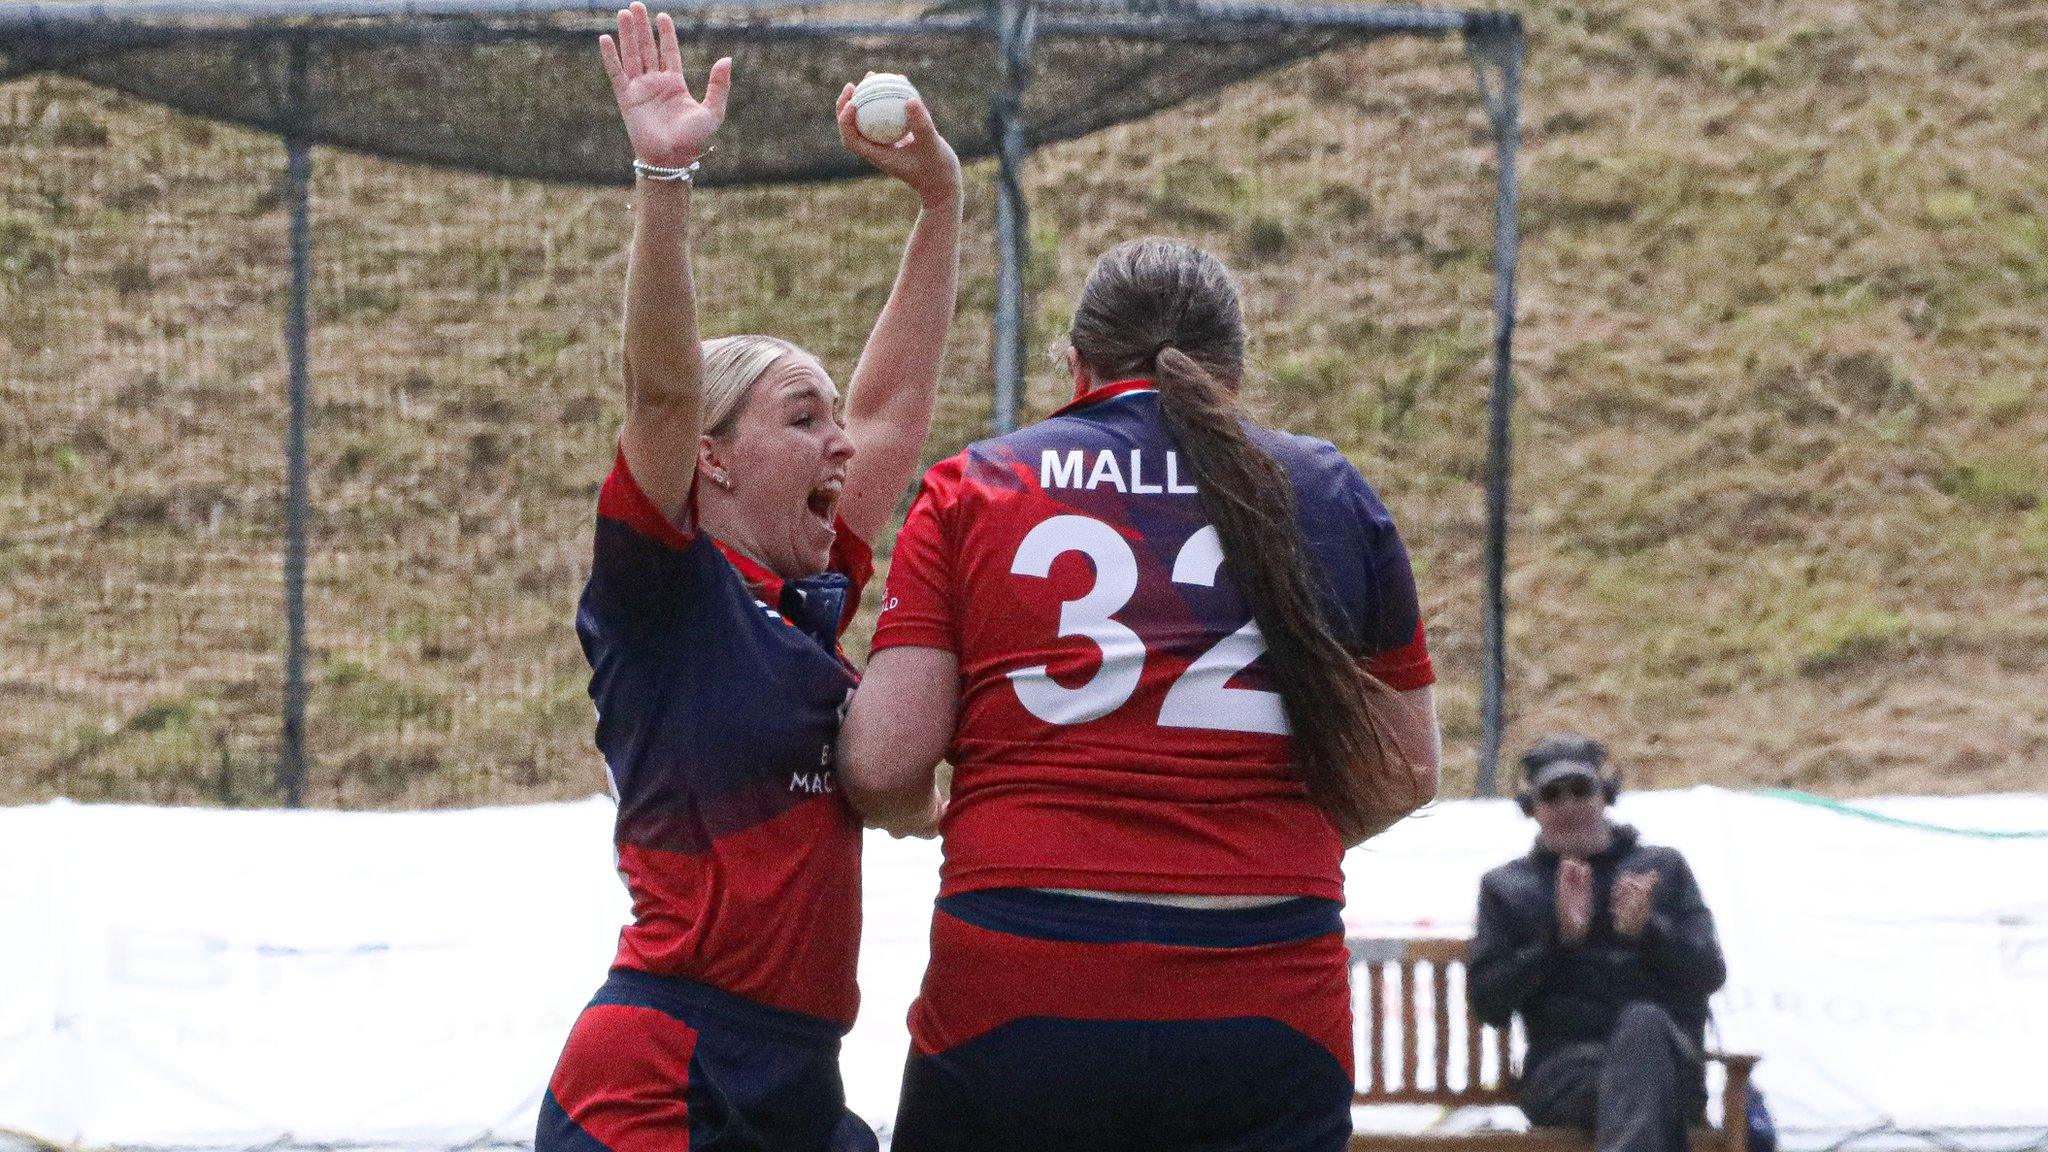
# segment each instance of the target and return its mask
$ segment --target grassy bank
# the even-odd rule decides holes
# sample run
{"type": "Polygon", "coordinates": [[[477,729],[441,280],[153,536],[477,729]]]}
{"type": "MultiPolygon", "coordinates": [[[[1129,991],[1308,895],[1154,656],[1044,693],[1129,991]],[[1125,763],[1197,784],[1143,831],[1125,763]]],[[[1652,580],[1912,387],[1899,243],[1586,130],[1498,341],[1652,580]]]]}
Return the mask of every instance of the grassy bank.
{"type": "MultiPolygon", "coordinates": [[[[1531,28],[1511,604],[1513,742],[1564,724],[1601,734],[1639,784],[1785,784],[1837,794],[2048,787],[2048,143],[2048,14],[2038,4],[1772,3],[1732,11],[1692,0],[1522,5],[1531,28]]],[[[285,237],[276,142],[49,78],[0,85],[0,802],[45,798],[266,804],[278,728],[285,237]]],[[[580,796],[601,785],[570,616],[586,562],[589,511],[618,420],[616,331],[625,196],[441,173],[324,151],[316,155],[312,797],[319,804],[408,806],[580,796]]],[[[1340,443],[1387,495],[1416,554],[1441,682],[1451,793],[1468,786],[1477,725],[1479,551],[1491,201],[1490,151],[1467,67],[1453,45],[1391,43],[1335,53],[1158,116],[1039,153],[1031,162],[1033,350],[1053,342],[1094,253],[1123,236],[1168,231],[1215,247],[1240,272],[1253,316],[1256,399],[1273,419],[1340,443]]],[[[890,279],[911,208],[898,190],[875,183],[706,195],[699,245],[706,331],[765,330],[802,339],[844,380],[890,279]]],[[[984,432],[992,271],[988,173],[972,171],[965,290],[932,456],[984,432]]],[[[1059,374],[1035,358],[1027,411],[1043,414],[1062,398],[1059,374]]]]}

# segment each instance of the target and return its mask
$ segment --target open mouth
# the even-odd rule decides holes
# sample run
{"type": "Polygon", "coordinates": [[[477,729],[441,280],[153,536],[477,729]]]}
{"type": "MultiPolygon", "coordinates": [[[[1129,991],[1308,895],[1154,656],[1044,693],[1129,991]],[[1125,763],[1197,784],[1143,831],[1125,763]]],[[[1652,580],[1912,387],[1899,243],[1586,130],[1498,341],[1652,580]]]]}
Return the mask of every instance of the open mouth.
{"type": "Polygon", "coordinates": [[[843,479],[835,478],[821,484],[810,492],[806,501],[808,511],[829,529],[836,524],[836,510],[843,486],[843,479]]]}

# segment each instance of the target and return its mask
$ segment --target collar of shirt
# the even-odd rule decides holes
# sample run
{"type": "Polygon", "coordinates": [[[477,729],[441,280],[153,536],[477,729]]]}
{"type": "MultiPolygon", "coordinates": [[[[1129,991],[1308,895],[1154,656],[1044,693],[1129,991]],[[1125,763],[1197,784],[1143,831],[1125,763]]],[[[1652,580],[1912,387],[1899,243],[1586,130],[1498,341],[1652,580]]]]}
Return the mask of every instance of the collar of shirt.
{"type": "Polygon", "coordinates": [[[836,651],[838,627],[851,591],[851,582],[844,574],[830,571],[795,581],[786,581],[744,554],[713,536],[712,543],[739,574],[749,590],[762,604],[771,608],[784,623],[810,635],[830,651],[836,651]]]}
{"type": "Polygon", "coordinates": [[[1156,381],[1146,378],[1132,378],[1098,385],[1084,392],[1078,392],[1073,400],[1054,412],[1053,416],[1070,414],[1083,408],[1116,397],[1143,391],[1157,391],[1156,381]]]}
{"type": "Polygon", "coordinates": [[[713,536],[712,541],[722,556],[738,571],[749,590],[761,601],[772,606],[779,603],[786,582],[751,558],[713,536]]]}

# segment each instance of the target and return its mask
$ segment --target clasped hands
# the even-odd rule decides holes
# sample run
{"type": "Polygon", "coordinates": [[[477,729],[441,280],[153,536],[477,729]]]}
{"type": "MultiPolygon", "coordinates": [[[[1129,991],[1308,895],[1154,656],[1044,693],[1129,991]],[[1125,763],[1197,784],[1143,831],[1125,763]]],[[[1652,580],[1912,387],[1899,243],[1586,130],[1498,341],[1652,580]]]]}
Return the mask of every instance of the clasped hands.
{"type": "MultiPolygon", "coordinates": [[[[1581,943],[1590,931],[1593,914],[1593,874],[1591,866],[1583,860],[1566,859],[1560,863],[1556,893],[1556,914],[1560,941],[1569,944],[1581,943]]],[[[1651,895],[1660,877],[1655,871],[1625,872],[1616,878],[1611,895],[1611,907],[1614,930],[1624,939],[1639,938],[1648,922],[1652,907],[1651,895]]]]}

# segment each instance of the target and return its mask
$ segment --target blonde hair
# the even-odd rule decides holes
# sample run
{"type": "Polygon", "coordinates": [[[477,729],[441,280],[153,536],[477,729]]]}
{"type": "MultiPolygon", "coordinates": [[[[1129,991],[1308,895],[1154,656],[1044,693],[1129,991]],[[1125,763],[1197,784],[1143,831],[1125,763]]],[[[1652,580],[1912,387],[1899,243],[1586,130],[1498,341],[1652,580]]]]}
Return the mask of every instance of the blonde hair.
{"type": "Polygon", "coordinates": [[[788,354],[804,354],[802,349],[786,340],[762,335],[733,335],[702,342],[702,412],[704,435],[723,437],[731,433],[753,385],[777,360],[788,354]]]}

